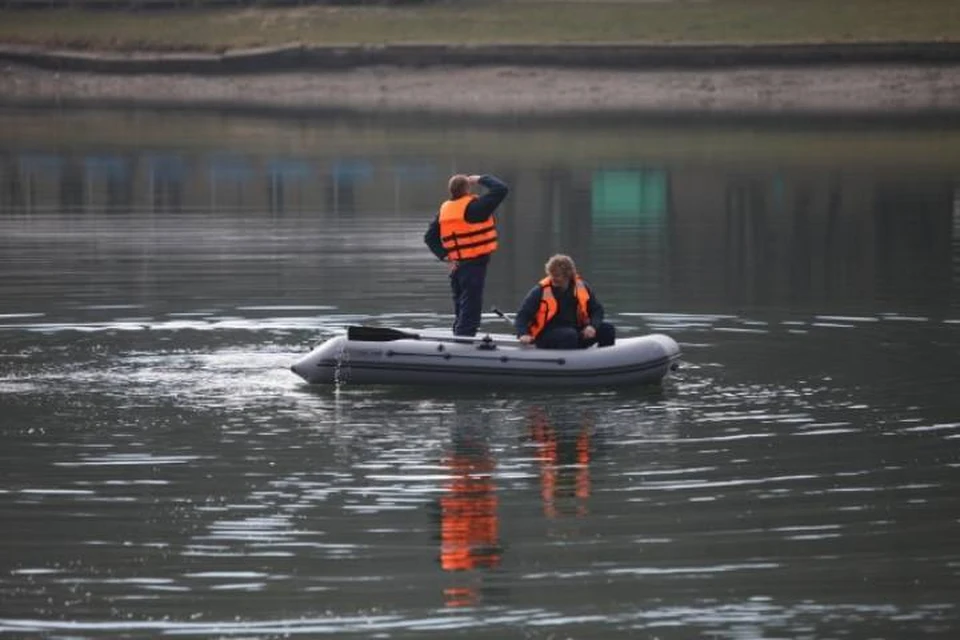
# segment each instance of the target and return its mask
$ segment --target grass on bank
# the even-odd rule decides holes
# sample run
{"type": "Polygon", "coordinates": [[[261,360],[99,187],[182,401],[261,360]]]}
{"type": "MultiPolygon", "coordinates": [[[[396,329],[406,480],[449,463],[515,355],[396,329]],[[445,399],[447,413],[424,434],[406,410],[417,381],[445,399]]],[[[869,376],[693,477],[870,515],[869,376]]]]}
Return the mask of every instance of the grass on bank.
{"type": "Polygon", "coordinates": [[[646,43],[826,43],[921,41],[960,41],[960,2],[947,0],[520,0],[440,0],[434,3],[394,6],[321,6],[278,8],[262,7],[152,11],[0,10],[0,42],[57,47],[123,50],[220,50],[298,42],[310,45],[339,45],[357,43],[646,43]]]}

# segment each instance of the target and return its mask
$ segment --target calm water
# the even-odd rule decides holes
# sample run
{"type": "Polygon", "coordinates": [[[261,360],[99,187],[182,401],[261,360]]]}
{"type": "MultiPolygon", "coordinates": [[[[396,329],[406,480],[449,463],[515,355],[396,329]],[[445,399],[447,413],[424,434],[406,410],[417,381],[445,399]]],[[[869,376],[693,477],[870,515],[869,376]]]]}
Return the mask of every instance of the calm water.
{"type": "MultiPolygon", "coordinates": [[[[730,638],[953,638],[960,623],[960,131],[926,126],[740,125],[386,120],[340,116],[301,120],[172,113],[3,111],[0,119],[0,635],[23,637],[730,638]],[[421,234],[452,171],[495,172],[514,187],[501,216],[504,241],[491,269],[486,303],[513,310],[554,251],[572,253],[624,335],[666,331],[682,344],[685,366],[661,388],[553,394],[469,389],[307,388],[286,367],[315,344],[353,322],[445,328],[451,321],[445,270],[422,246],[421,234]]],[[[484,328],[505,330],[492,315],[484,328]]]]}

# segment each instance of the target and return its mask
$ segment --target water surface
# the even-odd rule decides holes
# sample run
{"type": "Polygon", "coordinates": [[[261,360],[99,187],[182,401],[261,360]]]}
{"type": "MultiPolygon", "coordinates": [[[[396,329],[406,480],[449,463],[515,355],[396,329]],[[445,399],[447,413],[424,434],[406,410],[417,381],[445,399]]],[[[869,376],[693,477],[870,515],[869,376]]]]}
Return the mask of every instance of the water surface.
{"type": "MultiPolygon", "coordinates": [[[[952,637],[960,625],[956,596],[960,581],[960,402],[957,397],[960,345],[960,139],[956,130],[918,124],[856,128],[798,123],[715,125],[630,122],[426,122],[342,116],[301,120],[152,112],[7,112],[0,113],[0,535],[0,634],[16,637],[154,637],[879,638],[952,637]],[[450,326],[446,270],[429,256],[420,238],[452,171],[495,172],[513,187],[501,214],[503,246],[491,265],[486,304],[513,310],[556,250],[573,254],[623,336],[664,331],[682,343],[684,368],[662,387],[553,393],[479,389],[307,388],[287,368],[298,356],[352,322],[415,328],[450,326]]],[[[483,328],[501,333],[507,327],[491,314],[483,328]]]]}

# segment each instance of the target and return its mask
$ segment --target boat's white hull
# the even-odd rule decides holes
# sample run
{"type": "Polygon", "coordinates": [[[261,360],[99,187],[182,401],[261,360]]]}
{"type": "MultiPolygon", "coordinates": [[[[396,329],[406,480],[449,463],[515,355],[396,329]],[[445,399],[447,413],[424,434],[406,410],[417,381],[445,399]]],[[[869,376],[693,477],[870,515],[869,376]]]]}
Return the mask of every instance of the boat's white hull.
{"type": "Polygon", "coordinates": [[[448,385],[517,387],[546,386],[616,386],[658,383],[675,367],[680,355],[679,345],[663,333],[644,336],[619,339],[614,346],[576,350],[547,350],[521,345],[511,336],[492,336],[494,340],[468,339],[459,342],[451,336],[423,336],[419,339],[376,341],[349,340],[346,336],[335,337],[325,342],[294,364],[290,369],[309,383],[324,384],[448,385]]]}

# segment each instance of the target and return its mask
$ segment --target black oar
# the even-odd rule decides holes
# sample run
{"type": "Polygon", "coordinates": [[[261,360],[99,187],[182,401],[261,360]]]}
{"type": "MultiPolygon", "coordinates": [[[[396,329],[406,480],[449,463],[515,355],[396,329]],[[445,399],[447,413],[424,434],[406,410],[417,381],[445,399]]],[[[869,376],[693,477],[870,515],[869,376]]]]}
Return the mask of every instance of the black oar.
{"type": "Polygon", "coordinates": [[[420,340],[420,334],[411,333],[395,329],[383,327],[361,326],[347,326],[347,336],[348,340],[379,342],[406,339],[420,340]]]}
{"type": "Polygon", "coordinates": [[[485,336],[470,337],[466,336],[442,336],[426,335],[385,327],[361,326],[347,326],[347,340],[373,342],[385,342],[399,340],[424,340],[468,344],[490,342],[504,343],[504,340],[485,336]]]}

